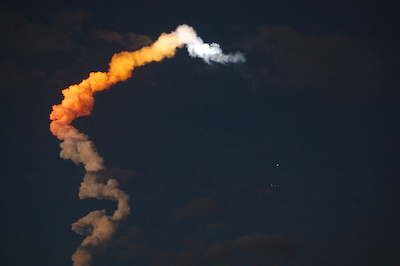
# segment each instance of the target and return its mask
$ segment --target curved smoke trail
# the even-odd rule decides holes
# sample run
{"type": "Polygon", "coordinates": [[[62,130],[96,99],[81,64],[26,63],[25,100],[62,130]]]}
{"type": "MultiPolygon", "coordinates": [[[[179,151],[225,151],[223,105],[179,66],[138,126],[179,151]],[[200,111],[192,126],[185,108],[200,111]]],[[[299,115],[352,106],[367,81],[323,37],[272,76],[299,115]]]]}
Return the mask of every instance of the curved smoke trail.
{"type": "Polygon", "coordinates": [[[72,256],[75,266],[91,266],[93,254],[104,249],[115,233],[119,225],[130,213],[129,200],[129,195],[118,188],[119,183],[114,179],[109,179],[105,185],[96,174],[97,171],[104,169],[103,159],[97,152],[94,143],[89,140],[88,136],[80,132],[70,124],[77,117],[91,114],[94,103],[93,93],[107,89],[116,82],[123,81],[131,77],[133,69],[151,62],[173,57],[177,49],[186,45],[190,56],[202,58],[207,63],[217,62],[222,64],[229,63],[245,62],[245,56],[239,52],[232,54],[224,54],[217,43],[208,44],[203,42],[191,26],[181,24],[177,29],[169,34],[163,33],[152,45],[133,52],[124,51],[113,55],[108,72],[92,72],[87,79],[62,91],[64,98],[60,105],[54,105],[50,117],[50,131],[59,139],[63,141],[60,145],[61,149],[60,158],[69,159],[78,165],[82,163],[87,172],[79,190],[79,199],[85,199],[91,197],[99,199],[108,199],[118,202],[117,209],[112,216],[108,216],[104,210],[92,212],[72,224],[72,230],[79,234],[87,236],[80,245],[72,256]]]}

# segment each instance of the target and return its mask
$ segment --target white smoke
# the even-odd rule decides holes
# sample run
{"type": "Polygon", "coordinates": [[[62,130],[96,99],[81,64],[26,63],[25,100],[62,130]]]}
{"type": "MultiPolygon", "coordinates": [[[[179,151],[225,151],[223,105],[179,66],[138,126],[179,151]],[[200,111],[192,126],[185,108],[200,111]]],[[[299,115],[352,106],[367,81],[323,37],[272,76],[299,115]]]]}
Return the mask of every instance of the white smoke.
{"type": "Polygon", "coordinates": [[[185,24],[184,24],[177,27],[177,28],[173,34],[177,34],[178,40],[182,45],[186,45],[188,52],[191,57],[198,57],[203,59],[206,63],[211,64],[211,62],[215,62],[223,64],[228,63],[242,63],[246,61],[245,56],[240,52],[236,52],[233,54],[224,54],[221,49],[219,44],[215,43],[210,44],[204,43],[202,39],[198,36],[195,30],[191,27],[185,24]]]}

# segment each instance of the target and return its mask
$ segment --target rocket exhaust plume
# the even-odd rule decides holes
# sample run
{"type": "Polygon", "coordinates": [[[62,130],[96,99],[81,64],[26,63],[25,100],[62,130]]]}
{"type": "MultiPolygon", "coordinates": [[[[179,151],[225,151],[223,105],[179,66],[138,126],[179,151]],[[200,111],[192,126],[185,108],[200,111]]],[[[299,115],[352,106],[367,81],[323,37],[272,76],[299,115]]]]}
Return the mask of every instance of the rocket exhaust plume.
{"type": "Polygon", "coordinates": [[[87,172],[79,190],[79,199],[85,199],[91,197],[99,199],[109,199],[117,202],[117,209],[112,216],[108,216],[104,210],[92,212],[72,224],[72,230],[79,234],[87,236],[80,245],[72,256],[73,266],[87,266],[92,264],[92,255],[106,248],[107,244],[112,238],[121,222],[130,214],[129,197],[124,191],[118,189],[119,183],[114,179],[109,179],[105,185],[95,172],[104,169],[103,159],[97,152],[94,143],[89,140],[88,136],[80,132],[70,124],[77,117],[91,114],[94,103],[93,95],[97,92],[107,89],[116,82],[123,81],[131,77],[133,69],[151,62],[173,57],[177,49],[186,45],[190,56],[202,58],[208,64],[215,62],[223,64],[245,62],[246,60],[243,54],[239,52],[232,54],[224,54],[217,43],[208,44],[203,42],[192,27],[184,24],[177,27],[177,29],[169,34],[163,33],[152,45],[144,47],[139,50],[132,52],[123,51],[113,56],[110,63],[108,72],[92,72],[87,79],[62,91],[64,98],[60,105],[54,105],[50,117],[50,131],[59,139],[63,141],[60,145],[61,149],[60,158],[69,159],[78,165],[82,163],[87,172]]]}

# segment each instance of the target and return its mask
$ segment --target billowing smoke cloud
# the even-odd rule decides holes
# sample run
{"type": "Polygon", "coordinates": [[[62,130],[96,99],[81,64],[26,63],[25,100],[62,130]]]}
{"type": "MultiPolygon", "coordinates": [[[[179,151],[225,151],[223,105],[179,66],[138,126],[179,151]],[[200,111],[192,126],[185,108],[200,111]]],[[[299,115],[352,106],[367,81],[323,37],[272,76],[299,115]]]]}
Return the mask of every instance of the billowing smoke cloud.
{"type": "Polygon", "coordinates": [[[105,211],[94,211],[72,224],[72,230],[79,234],[87,236],[72,257],[75,266],[90,266],[93,260],[92,255],[104,249],[115,233],[119,225],[130,213],[129,196],[123,191],[118,188],[118,182],[114,179],[109,179],[105,185],[95,172],[104,169],[103,158],[97,153],[95,145],[89,140],[88,136],[80,132],[70,124],[77,117],[91,114],[94,103],[94,93],[110,88],[113,84],[130,78],[135,67],[142,66],[153,61],[160,61],[165,58],[169,58],[175,55],[176,49],[186,45],[190,56],[202,58],[207,63],[217,62],[222,64],[231,63],[245,62],[245,56],[239,52],[227,55],[223,53],[219,45],[215,43],[209,44],[203,42],[194,29],[186,25],[179,25],[177,29],[169,34],[163,33],[152,45],[144,47],[139,50],[132,52],[125,51],[113,55],[108,72],[92,72],[87,79],[76,85],[72,85],[62,91],[64,98],[60,105],[54,105],[50,117],[52,121],[50,125],[50,131],[59,139],[63,141],[60,145],[61,149],[60,157],[71,160],[78,165],[83,164],[87,172],[80,187],[79,198],[84,199],[91,197],[99,199],[109,199],[117,202],[117,209],[112,216],[108,216],[105,211]]]}
{"type": "Polygon", "coordinates": [[[107,199],[117,201],[118,205],[117,209],[111,217],[106,215],[105,210],[91,212],[87,215],[76,222],[72,224],[72,230],[81,235],[88,235],[81,244],[71,258],[76,266],[81,266],[90,265],[92,261],[92,254],[93,254],[106,248],[107,244],[115,233],[118,227],[120,222],[124,220],[130,212],[129,204],[129,196],[123,191],[118,188],[119,183],[114,179],[109,179],[106,184],[100,182],[99,178],[95,172],[87,172],[81,185],[79,193],[79,198],[82,199],[93,197],[99,199],[107,199]]]}
{"type": "Polygon", "coordinates": [[[206,63],[216,62],[224,64],[227,63],[235,63],[244,62],[247,60],[242,53],[238,52],[231,54],[226,55],[222,51],[219,44],[215,43],[210,44],[206,43],[199,37],[197,35],[193,28],[187,25],[180,25],[175,32],[178,36],[179,41],[187,46],[188,51],[190,56],[202,58],[206,63]]]}

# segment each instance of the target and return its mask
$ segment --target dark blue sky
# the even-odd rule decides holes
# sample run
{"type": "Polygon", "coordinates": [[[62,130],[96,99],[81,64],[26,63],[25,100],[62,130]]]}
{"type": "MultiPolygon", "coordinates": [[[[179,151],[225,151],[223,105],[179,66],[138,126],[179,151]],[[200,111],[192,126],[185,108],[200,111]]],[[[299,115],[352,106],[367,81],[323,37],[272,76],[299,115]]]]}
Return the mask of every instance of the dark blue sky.
{"type": "Polygon", "coordinates": [[[48,129],[51,106],[61,102],[63,89],[84,79],[93,71],[107,71],[112,54],[125,50],[135,50],[156,40],[162,32],[170,32],[183,23],[193,27],[205,42],[218,42],[226,53],[242,50],[248,62],[238,65],[207,65],[201,59],[189,57],[186,49],[179,49],[175,57],[135,69],[131,78],[95,95],[95,105],[91,116],[77,118],[72,124],[94,142],[108,169],[100,173],[105,178],[116,178],[125,192],[130,195],[131,214],[105,250],[94,256],[93,266],[110,265],[318,265],[400,265],[399,192],[399,49],[399,22],[395,7],[388,1],[371,2],[359,1],[221,1],[214,3],[191,1],[151,1],[106,3],[101,1],[51,2],[27,3],[20,1],[0,5],[2,166],[1,183],[1,265],[72,265],[71,256],[84,238],[71,230],[71,224],[92,211],[104,209],[111,215],[116,207],[115,202],[95,199],[79,200],[78,193],[85,169],[59,157],[59,141],[48,129]]]}

